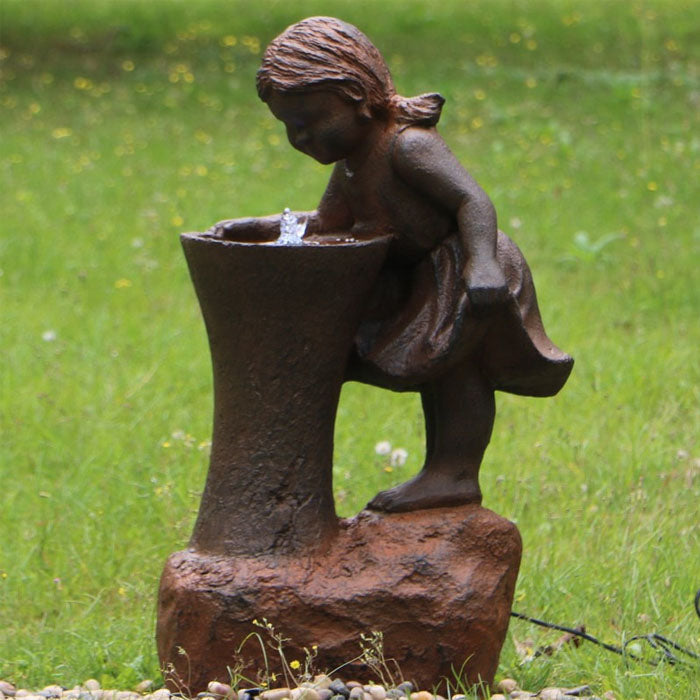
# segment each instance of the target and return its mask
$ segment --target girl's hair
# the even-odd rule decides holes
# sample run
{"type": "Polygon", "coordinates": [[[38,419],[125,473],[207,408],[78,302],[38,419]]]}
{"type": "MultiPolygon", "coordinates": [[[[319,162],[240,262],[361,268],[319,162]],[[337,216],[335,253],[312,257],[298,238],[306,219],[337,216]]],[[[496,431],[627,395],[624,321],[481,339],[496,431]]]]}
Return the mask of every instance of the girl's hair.
{"type": "Polygon", "coordinates": [[[331,91],[350,101],[365,104],[373,115],[394,118],[398,123],[434,126],[439,120],[444,98],[436,92],[409,98],[402,97],[397,94],[388,68],[380,53],[367,37],[354,26],[331,17],[311,17],[303,20],[289,27],[268,45],[256,78],[258,94],[266,102],[271,92],[290,93],[306,91],[310,89],[331,91]]]}

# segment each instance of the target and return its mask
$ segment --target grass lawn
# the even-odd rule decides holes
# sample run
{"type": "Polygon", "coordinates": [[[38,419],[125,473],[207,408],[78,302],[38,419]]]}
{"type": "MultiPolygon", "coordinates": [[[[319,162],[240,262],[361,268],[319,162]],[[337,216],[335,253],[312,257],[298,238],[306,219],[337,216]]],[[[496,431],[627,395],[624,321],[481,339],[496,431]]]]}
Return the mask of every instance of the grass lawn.
{"type": "MultiPolygon", "coordinates": [[[[636,634],[659,632],[699,652],[700,623],[691,606],[700,582],[700,64],[700,1],[408,0],[387,3],[380,14],[369,0],[273,1],[2,0],[0,4],[0,349],[4,361],[0,377],[0,676],[22,686],[71,685],[91,676],[123,687],[159,674],[153,639],[156,589],[164,559],[188,541],[206,472],[212,403],[209,358],[204,329],[177,236],[183,230],[203,230],[219,219],[315,207],[330,171],[291,149],[280,127],[255,95],[254,78],[263,45],[291,22],[310,14],[334,14],[359,25],[385,54],[403,95],[438,90],[448,98],[440,130],[459,158],[492,196],[502,226],[521,246],[533,270],[549,336],[577,358],[574,373],[560,396],[546,401],[499,394],[496,428],[481,472],[485,505],[518,523],[525,545],[514,609],[564,624],[585,624],[589,632],[616,645],[636,634]]],[[[338,413],[334,480],[339,513],[353,515],[378,490],[404,480],[421,466],[423,433],[419,399],[346,384],[338,413]],[[392,467],[373,448],[381,440],[408,451],[406,465],[392,467]]],[[[589,643],[521,665],[515,641],[538,647],[559,635],[513,620],[498,675],[515,677],[526,688],[589,683],[598,694],[612,689],[618,698],[700,698],[697,666],[627,664],[589,643]]]]}

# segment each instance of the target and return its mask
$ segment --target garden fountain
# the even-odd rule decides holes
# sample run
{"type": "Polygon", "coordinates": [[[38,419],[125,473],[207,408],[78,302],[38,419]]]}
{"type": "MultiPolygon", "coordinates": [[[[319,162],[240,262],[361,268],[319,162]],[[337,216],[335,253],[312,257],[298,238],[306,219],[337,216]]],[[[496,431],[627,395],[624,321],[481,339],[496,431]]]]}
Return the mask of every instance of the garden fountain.
{"type": "Polygon", "coordinates": [[[303,658],[304,649],[317,649],[317,668],[328,670],[344,665],[343,675],[360,677],[370,672],[358,654],[362,634],[382,632],[385,655],[397,661],[405,677],[428,689],[458,674],[469,683],[492,683],[507,628],[522,546],[516,526],[482,506],[477,474],[493,423],[495,389],[536,396],[555,394],[567,379],[573,361],[546,338],[529,270],[516,245],[496,229],[491,203],[449,152],[434,128],[443,100],[436,94],[400,99],[379,53],[358,29],[332,18],[310,18],[290,27],[268,47],[258,77],[258,92],[285,126],[292,145],[323,163],[336,163],[325,195],[315,212],[221,222],[205,233],[182,234],[182,244],[208,334],[214,377],[214,424],[209,471],[189,547],[169,557],[160,584],[157,633],[159,655],[171,684],[201,692],[210,680],[229,680],[229,669],[239,661],[248,677],[273,662],[252,639],[256,620],[266,619],[287,639],[288,658],[303,658]],[[336,517],[332,488],[334,422],[342,383],[352,379],[394,390],[421,392],[426,424],[426,464],[417,478],[378,495],[354,519],[336,517]]]}

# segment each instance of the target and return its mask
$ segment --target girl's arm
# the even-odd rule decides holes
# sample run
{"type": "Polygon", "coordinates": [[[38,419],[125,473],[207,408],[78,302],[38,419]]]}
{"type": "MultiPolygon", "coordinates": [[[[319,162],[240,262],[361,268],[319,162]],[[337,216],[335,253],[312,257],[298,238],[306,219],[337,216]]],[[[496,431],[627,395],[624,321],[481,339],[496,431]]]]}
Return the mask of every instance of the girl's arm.
{"type": "Polygon", "coordinates": [[[461,165],[435,130],[417,127],[405,129],[398,137],[394,148],[392,160],[395,170],[403,180],[449,211],[456,218],[465,259],[464,277],[470,299],[476,309],[504,302],[508,297],[508,289],[504,273],[496,259],[497,231],[496,212],[490,199],[472,177],[461,165]]]}
{"type": "MultiPolygon", "coordinates": [[[[352,227],[353,219],[346,201],[342,193],[336,165],[317,210],[304,212],[293,212],[298,219],[307,221],[306,234],[318,234],[347,231],[352,227]]],[[[264,217],[254,217],[224,220],[217,223],[209,229],[208,234],[215,237],[244,242],[262,242],[275,240],[279,237],[281,213],[264,217]]]]}
{"type": "Polygon", "coordinates": [[[355,221],[342,189],[341,182],[341,165],[336,163],[324,193],[319,204],[314,218],[309,221],[308,232],[322,234],[327,233],[348,232],[355,221]]]}

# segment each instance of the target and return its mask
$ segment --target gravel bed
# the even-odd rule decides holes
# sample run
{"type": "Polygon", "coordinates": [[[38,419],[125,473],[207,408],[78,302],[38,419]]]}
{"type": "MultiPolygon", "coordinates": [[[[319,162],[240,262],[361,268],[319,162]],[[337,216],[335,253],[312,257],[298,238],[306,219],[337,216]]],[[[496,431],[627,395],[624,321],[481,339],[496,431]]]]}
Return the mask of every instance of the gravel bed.
{"type": "MultiPolygon", "coordinates": [[[[302,683],[296,687],[283,687],[267,689],[242,687],[236,689],[230,685],[214,681],[209,683],[208,690],[195,696],[197,700],[465,700],[465,695],[455,694],[448,699],[427,691],[418,691],[408,682],[389,688],[376,684],[364,684],[357,681],[345,681],[320,674],[311,681],[302,683]]],[[[166,688],[157,688],[152,680],[144,680],[131,690],[103,689],[97,680],[91,679],[70,689],[57,685],[50,685],[38,690],[18,688],[9,681],[0,680],[0,700],[124,700],[178,700],[188,697],[182,693],[172,692],[166,688]]],[[[616,700],[616,696],[610,691],[605,692],[602,697],[593,695],[590,687],[586,685],[573,688],[549,687],[536,691],[530,691],[519,688],[515,680],[506,678],[497,683],[490,700],[517,700],[527,698],[537,698],[541,700],[571,700],[575,698],[586,698],[590,700],[616,700]]]]}

